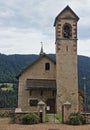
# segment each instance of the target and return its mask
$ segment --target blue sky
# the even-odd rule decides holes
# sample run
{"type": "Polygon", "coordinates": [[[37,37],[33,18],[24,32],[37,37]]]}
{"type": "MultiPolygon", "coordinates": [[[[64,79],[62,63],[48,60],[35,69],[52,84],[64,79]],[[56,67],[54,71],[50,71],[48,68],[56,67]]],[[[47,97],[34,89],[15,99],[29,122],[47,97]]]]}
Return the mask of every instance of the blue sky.
{"type": "Polygon", "coordinates": [[[60,13],[63,9],[64,8],[68,5],[72,8],[75,13],[80,17],[80,19],[78,23],[78,54],[81,55],[89,56],[90,58],[90,0],[42,0],[0,0],[0,53],[9,54],[39,54],[41,46],[41,41],[43,42],[44,50],[47,53],[55,53],[55,31],[53,25],[55,17],[60,13]]]}

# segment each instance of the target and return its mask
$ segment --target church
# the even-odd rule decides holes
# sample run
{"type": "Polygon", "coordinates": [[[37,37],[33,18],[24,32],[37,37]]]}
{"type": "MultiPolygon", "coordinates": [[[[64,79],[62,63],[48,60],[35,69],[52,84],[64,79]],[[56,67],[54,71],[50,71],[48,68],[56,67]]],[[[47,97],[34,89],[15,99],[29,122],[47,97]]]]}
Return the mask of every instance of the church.
{"type": "Polygon", "coordinates": [[[62,105],[67,102],[71,104],[71,112],[78,112],[80,104],[78,90],[78,77],[77,58],[77,23],[79,19],[79,18],[72,9],[68,6],[66,6],[56,17],[54,22],[55,32],[55,37],[56,55],[56,59],[53,59],[43,52],[43,48],[41,48],[41,52],[38,59],[31,64],[18,75],[19,84],[18,85],[18,107],[19,109],[20,107],[23,112],[37,112],[38,110],[38,103],[39,101],[43,101],[46,105],[46,113],[61,113],[62,109],[62,105]]]}

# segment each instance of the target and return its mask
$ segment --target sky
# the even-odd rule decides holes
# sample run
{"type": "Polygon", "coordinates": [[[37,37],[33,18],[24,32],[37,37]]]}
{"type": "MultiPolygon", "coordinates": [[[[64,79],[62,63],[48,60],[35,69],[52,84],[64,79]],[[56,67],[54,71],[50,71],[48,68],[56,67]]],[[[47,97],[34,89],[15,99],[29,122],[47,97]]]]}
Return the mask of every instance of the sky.
{"type": "Polygon", "coordinates": [[[54,23],[55,17],[68,5],[71,7],[74,12],[78,15],[80,19],[78,23],[78,55],[82,55],[90,57],[90,0],[0,0],[0,53],[7,54],[7,55],[12,54],[40,54],[41,42],[43,42],[43,46],[45,54],[46,53],[55,53],[55,29],[53,25],[54,23]]]}

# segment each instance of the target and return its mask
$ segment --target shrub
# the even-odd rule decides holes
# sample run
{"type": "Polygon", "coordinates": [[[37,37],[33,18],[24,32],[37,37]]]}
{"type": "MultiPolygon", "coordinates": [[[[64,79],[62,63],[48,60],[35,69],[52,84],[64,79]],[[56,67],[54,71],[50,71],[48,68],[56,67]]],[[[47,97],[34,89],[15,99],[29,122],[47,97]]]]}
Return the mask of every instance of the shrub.
{"type": "Polygon", "coordinates": [[[62,122],[62,116],[57,114],[56,116],[55,114],[55,118],[60,122],[62,122]]]}
{"type": "Polygon", "coordinates": [[[22,123],[25,124],[35,124],[39,123],[39,116],[37,114],[33,113],[28,113],[30,114],[26,114],[22,116],[22,123]]]}
{"type": "Polygon", "coordinates": [[[71,113],[69,117],[68,124],[73,125],[81,125],[86,123],[85,117],[79,113],[71,113]]]}

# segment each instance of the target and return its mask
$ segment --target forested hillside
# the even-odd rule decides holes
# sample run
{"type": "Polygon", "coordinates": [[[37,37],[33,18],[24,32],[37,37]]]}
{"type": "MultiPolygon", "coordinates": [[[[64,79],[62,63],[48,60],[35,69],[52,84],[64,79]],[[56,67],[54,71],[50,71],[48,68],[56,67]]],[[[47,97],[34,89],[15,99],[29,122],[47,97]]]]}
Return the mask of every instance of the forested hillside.
{"type": "Polygon", "coordinates": [[[8,55],[0,54],[0,83],[10,82],[9,83],[17,82],[16,77],[17,74],[27,66],[32,63],[36,58],[37,60],[38,55],[8,55]]]}
{"type": "MultiPolygon", "coordinates": [[[[16,76],[26,67],[34,61],[40,56],[38,55],[17,55],[19,54],[15,55],[8,55],[0,54],[0,83],[4,83],[7,82],[12,83],[17,82],[16,76]]],[[[78,56],[78,65],[79,81],[79,88],[82,89],[83,83],[82,79],[85,75],[87,79],[87,83],[89,86],[90,82],[90,58],[88,57],[82,56],[78,56]]],[[[49,56],[55,60],[55,55],[53,54],[49,54],[49,56]]]]}
{"type": "MultiPolygon", "coordinates": [[[[26,67],[34,61],[40,56],[38,55],[17,55],[19,54],[15,55],[8,55],[0,54],[0,83],[17,83],[17,81],[16,76],[26,67]]],[[[86,83],[87,99],[88,97],[87,101],[90,105],[90,58],[88,57],[82,56],[78,56],[78,69],[79,85],[79,89],[82,90],[83,90],[83,79],[82,79],[85,75],[86,79],[86,83]]],[[[55,60],[55,55],[53,54],[49,54],[49,56],[55,60]]]]}

